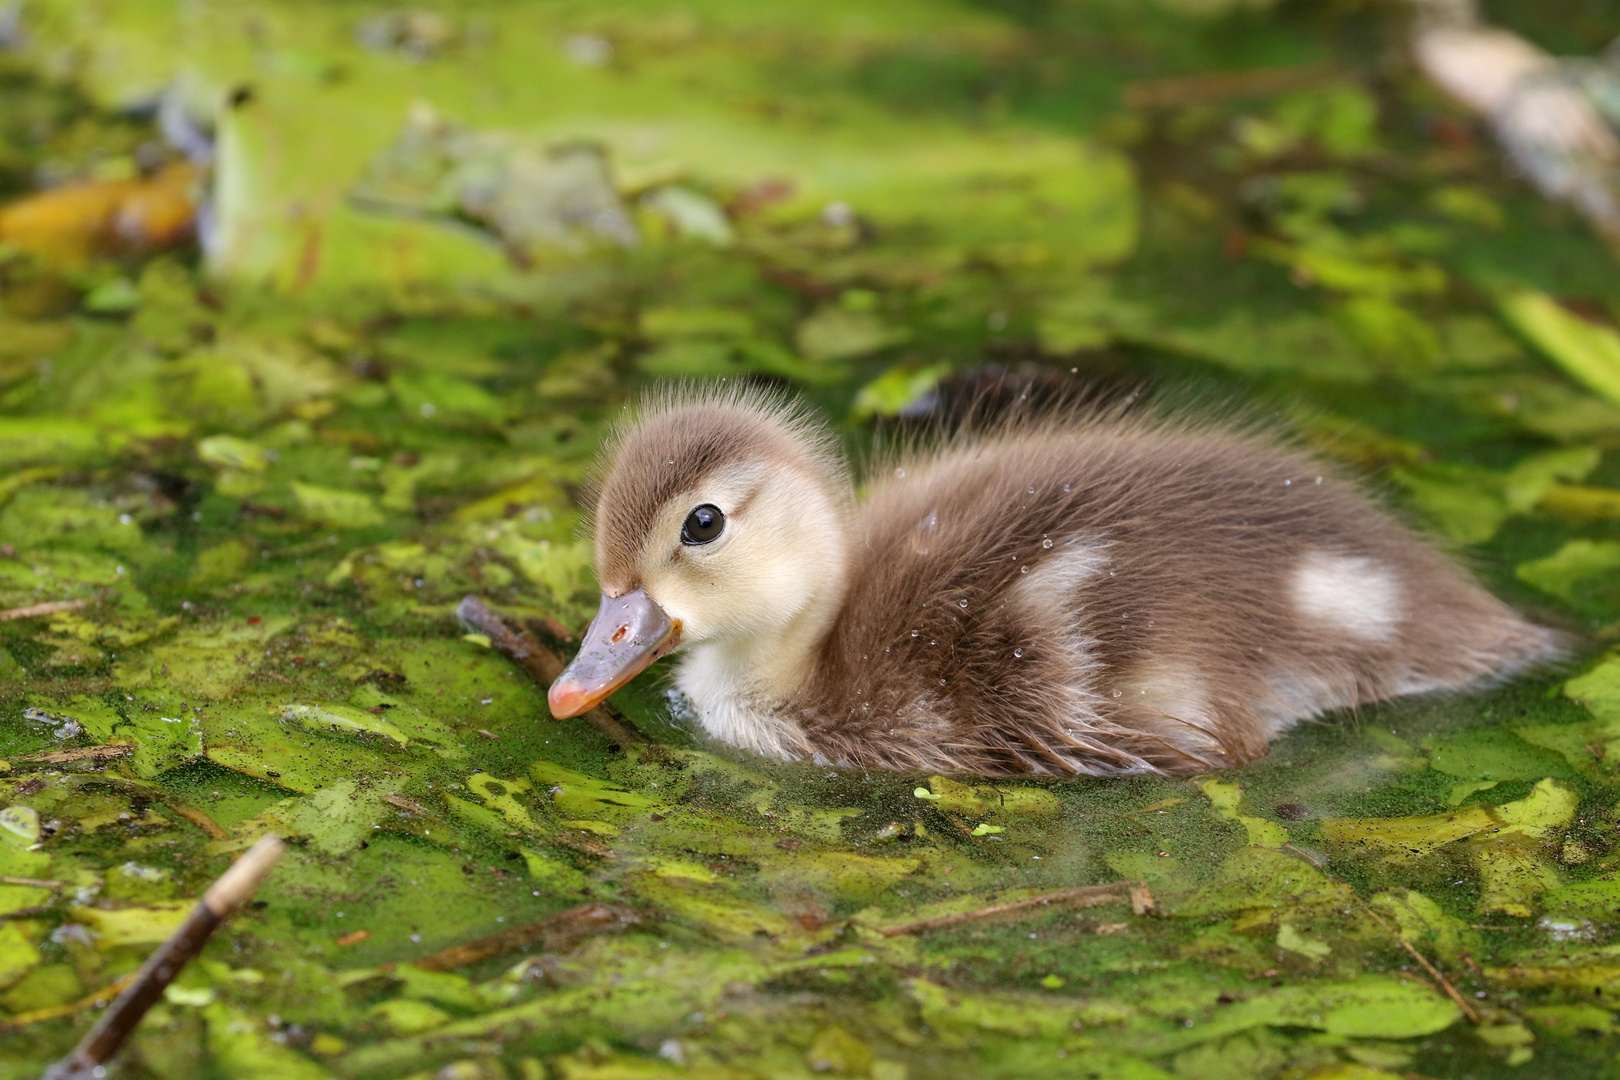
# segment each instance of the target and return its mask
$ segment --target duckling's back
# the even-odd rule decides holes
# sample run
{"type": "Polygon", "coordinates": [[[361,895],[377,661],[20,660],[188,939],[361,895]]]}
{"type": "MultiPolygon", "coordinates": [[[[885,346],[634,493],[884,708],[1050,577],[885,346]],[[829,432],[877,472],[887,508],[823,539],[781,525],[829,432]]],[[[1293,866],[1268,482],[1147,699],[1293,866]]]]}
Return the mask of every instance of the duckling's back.
{"type": "Polygon", "coordinates": [[[1264,754],[1268,740],[1307,716],[1406,694],[1458,688],[1506,677],[1559,655],[1559,636],[1524,620],[1355,488],[1309,459],[1242,433],[1113,419],[961,441],[942,452],[885,465],[857,514],[847,597],[810,680],[790,709],[820,756],[853,765],[998,773],[1194,772],[1241,763],[1264,754]]]}

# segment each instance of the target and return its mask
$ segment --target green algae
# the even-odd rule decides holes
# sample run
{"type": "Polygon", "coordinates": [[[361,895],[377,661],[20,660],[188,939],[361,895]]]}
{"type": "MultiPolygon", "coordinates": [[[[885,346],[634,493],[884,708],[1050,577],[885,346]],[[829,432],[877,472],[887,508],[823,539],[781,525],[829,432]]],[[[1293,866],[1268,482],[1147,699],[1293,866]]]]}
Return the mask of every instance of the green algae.
{"type": "MultiPolygon", "coordinates": [[[[26,3],[27,44],[0,57],[0,195],[20,197],[44,178],[132,175],[157,129],[130,105],[166,88],[218,137],[207,248],[62,269],[0,249],[0,610],[51,606],[0,625],[0,1076],[36,1076],[95,1015],[73,1003],[133,970],[234,855],[267,831],[292,842],[278,871],[150,1015],[123,1059],[133,1077],[1167,1077],[1610,1076],[1616,1041],[1616,659],[1603,653],[1619,623],[1613,259],[1583,227],[1502,175],[1490,145],[1428,90],[1382,66],[1402,23],[1382,7],[1162,3],[609,6],[467,4],[425,13],[304,4],[26,3]],[[1254,766],[1199,780],[1140,777],[1033,784],[879,775],[739,759],[697,739],[655,668],[614,700],[644,745],[548,718],[541,685],[453,616],[472,592],[564,649],[595,606],[580,517],[585,467],[623,401],[648,378],[752,374],[794,387],[831,415],[853,446],[984,363],[1273,411],[1453,544],[1501,595],[1573,636],[1576,666],[1467,698],[1403,701],[1291,732],[1254,766]],[[1303,82],[1273,95],[1122,106],[1127,82],[1297,64],[1303,82]],[[1123,878],[1152,891],[1151,913],[1118,896],[1087,907],[1018,902],[1123,878]],[[449,971],[435,957],[551,918],[546,933],[449,971]],[[579,914],[596,904],[629,914],[609,932],[579,914]],[[1409,950],[1436,966],[1471,1017],[1409,950]]],[[[1577,31],[1533,5],[1493,4],[1493,15],[1551,43],[1577,31]]]]}

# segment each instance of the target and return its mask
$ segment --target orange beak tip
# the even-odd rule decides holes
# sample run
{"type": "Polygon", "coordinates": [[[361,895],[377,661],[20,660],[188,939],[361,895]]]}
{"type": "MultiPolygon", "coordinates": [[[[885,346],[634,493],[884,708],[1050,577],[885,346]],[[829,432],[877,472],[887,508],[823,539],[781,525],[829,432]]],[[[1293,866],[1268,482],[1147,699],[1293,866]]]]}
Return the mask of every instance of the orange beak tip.
{"type": "Polygon", "coordinates": [[[616,598],[603,595],[597,615],[586,632],[578,653],[547,690],[547,700],[553,717],[560,720],[578,716],[601,703],[678,643],[680,627],[643,590],[637,589],[616,598]]]}
{"type": "Polygon", "coordinates": [[[547,700],[553,717],[559,720],[571,718],[589,709],[593,703],[590,694],[572,680],[566,681],[560,679],[548,689],[547,700]]]}

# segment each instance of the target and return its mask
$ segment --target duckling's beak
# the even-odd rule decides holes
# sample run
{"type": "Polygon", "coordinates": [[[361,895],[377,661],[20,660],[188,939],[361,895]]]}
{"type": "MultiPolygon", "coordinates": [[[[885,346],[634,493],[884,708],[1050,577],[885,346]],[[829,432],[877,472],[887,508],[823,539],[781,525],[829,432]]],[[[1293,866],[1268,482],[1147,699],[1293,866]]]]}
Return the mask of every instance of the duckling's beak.
{"type": "Polygon", "coordinates": [[[680,623],[672,619],[640,588],[618,597],[602,595],[598,612],[588,628],[578,654],[548,689],[548,702],[554,718],[563,719],[579,715],[603,701],[649,665],[679,645],[680,623]]]}

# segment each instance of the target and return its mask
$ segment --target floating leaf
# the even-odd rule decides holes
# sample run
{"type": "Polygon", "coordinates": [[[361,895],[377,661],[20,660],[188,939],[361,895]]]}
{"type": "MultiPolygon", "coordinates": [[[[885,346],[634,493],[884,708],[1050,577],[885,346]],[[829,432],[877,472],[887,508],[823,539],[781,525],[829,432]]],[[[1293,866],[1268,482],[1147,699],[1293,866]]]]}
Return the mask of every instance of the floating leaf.
{"type": "Polygon", "coordinates": [[[190,901],[174,901],[166,903],[116,909],[76,906],[69,909],[73,918],[89,927],[95,935],[98,948],[109,949],[126,945],[156,945],[166,940],[188,916],[195,903],[190,901]]]}
{"type": "Polygon", "coordinates": [[[1581,587],[1588,581],[1608,575],[1620,568],[1620,541],[1575,539],[1566,542],[1557,552],[1545,558],[1520,564],[1515,571],[1519,579],[1544,591],[1571,602],[1576,601],[1586,591],[1581,587]]]}
{"type": "Polygon", "coordinates": [[[1562,764],[1557,758],[1528,746],[1511,732],[1498,729],[1485,730],[1426,740],[1424,746],[1430,767],[1449,776],[1484,781],[1536,780],[1560,771],[1562,764]]]}
{"type": "Polygon", "coordinates": [[[266,449],[247,440],[228,435],[216,435],[199,441],[197,445],[198,458],[207,464],[250,472],[264,472],[268,467],[272,457],[266,449]]]}
{"type": "Polygon", "coordinates": [[[0,990],[17,983],[36,965],[40,963],[41,955],[32,940],[25,936],[20,925],[13,921],[0,922],[0,990]]]}
{"type": "Polygon", "coordinates": [[[1465,470],[1431,466],[1424,468],[1410,467],[1391,470],[1391,476],[1405,487],[1414,505],[1433,521],[1446,536],[1461,543],[1472,544],[1482,543],[1493,537],[1510,514],[1510,505],[1481,477],[1465,470]]]}
{"type": "Polygon", "coordinates": [[[1023,818],[1039,819],[1057,817],[1061,812],[1061,802],[1050,792],[1039,788],[1004,785],[969,785],[938,776],[929,777],[930,798],[938,809],[976,818],[989,817],[1012,819],[1023,818]]]}
{"type": "Polygon", "coordinates": [[[1276,938],[1278,948],[1302,955],[1313,961],[1325,958],[1332,954],[1332,946],[1326,942],[1302,934],[1291,924],[1282,922],[1279,926],[1276,938]]]}
{"type": "Polygon", "coordinates": [[[279,709],[282,721],[312,731],[334,731],[383,736],[402,746],[407,745],[410,740],[396,726],[367,711],[346,706],[288,705],[279,709]]]}
{"type": "Polygon", "coordinates": [[[827,307],[813,314],[798,325],[794,339],[800,353],[814,363],[830,363],[863,357],[904,342],[911,336],[907,330],[886,324],[871,312],[852,311],[845,307],[827,307]]]}
{"type": "Polygon", "coordinates": [[[1242,825],[1248,834],[1248,842],[1256,847],[1277,848],[1289,842],[1289,834],[1280,824],[1241,814],[1240,809],[1244,799],[1243,791],[1237,783],[1208,778],[1199,781],[1199,786],[1222,817],[1242,825]]]}
{"type": "Polygon", "coordinates": [[[1498,302],[1508,322],[1545,355],[1575,379],[1615,404],[1620,404],[1620,334],[1610,327],[1594,323],[1575,314],[1544,293],[1528,289],[1507,292],[1498,302]]]}
{"type": "Polygon", "coordinates": [[[860,390],[852,408],[852,416],[857,420],[880,416],[896,416],[926,396],[950,370],[949,365],[934,365],[918,369],[899,367],[893,368],[860,390]]]}
{"type": "Polygon", "coordinates": [[[1251,910],[1281,913],[1300,907],[1341,903],[1349,896],[1349,887],[1332,881],[1312,865],[1299,859],[1265,847],[1243,847],[1227,859],[1214,880],[1198,889],[1191,897],[1173,909],[1172,914],[1183,917],[1238,913],[1251,910]]]}
{"type": "Polygon", "coordinates": [[[1393,925],[1402,939],[1425,949],[1432,949],[1444,958],[1454,958],[1470,947],[1473,940],[1468,925],[1445,911],[1438,903],[1415,889],[1379,892],[1368,900],[1369,907],[1393,925]]]}
{"type": "MultiPolygon", "coordinates": [[[[1556,481],[1576,481],[1585,479],[1600,462],[1602,453],[1595,446],[1568,448],[1531,456],[1521,461],[1510,470],[1504,481],[1504,494],[1509,509],[1516,513],[1525,513],[1544,501],[1551,492],[1565,488],[1556,481]]],[[[1559,496],[1554,503],[1567,496],[1559,496]]]]}
{"type": "Polygon", "coordinates": [[[315,849],[329,855],[343,855],[358,848],[369,839],[383,813],[383,793],[372,789],[362,789],[354,779],[337,780],[290,804],[282,813],[282,818],[297,834],[310,837],[315,849]]]}
{"type": "Polygon", "coordinates": [[[360,528],[382,524],[385,518],[370,495],[360,492],[322,487],[294,481],[290,486],[301,514],[310,520],[338,528],[360,528]]]}

